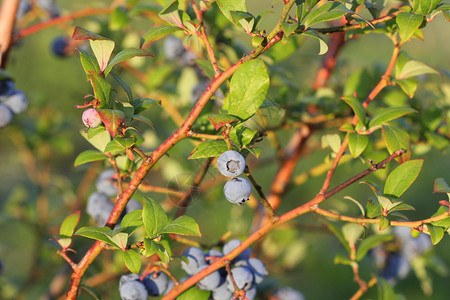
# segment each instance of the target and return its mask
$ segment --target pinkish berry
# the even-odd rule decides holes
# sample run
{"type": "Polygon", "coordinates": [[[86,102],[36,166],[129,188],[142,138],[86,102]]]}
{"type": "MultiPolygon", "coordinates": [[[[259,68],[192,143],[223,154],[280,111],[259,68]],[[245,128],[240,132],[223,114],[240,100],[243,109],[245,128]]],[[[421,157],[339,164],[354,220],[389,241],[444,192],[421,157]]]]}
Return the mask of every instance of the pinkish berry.
{"type": "Polygon", "coordinates": [[[85,126],[91,128],[95,128],[99,126],[102,122],[100,117],[96,109],[92,108],[89,108],[83,112],[82,119],[85,126]]]}

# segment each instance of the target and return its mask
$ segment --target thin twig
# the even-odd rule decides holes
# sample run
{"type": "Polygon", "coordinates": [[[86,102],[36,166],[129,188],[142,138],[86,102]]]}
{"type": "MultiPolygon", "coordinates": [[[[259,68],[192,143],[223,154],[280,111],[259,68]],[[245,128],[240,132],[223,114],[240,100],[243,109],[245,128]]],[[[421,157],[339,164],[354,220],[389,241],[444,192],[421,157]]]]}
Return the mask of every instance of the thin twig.
{"type": "Polygon", "coordinates": [[[272,219],[276,220],[278,217],[276,213],[268,201],[262,190],[262,188],[256,181],[252,175],[247,165],[244,172],[249,179],[252,184],[260,197],[261,201],[266,208],[270,214],[272,219]]]}

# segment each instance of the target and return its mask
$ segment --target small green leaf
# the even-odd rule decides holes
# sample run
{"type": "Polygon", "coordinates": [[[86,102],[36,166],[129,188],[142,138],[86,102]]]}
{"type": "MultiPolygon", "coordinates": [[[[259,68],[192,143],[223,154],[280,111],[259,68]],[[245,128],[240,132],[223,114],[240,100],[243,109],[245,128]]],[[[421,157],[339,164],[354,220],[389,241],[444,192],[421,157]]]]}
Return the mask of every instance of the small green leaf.
{"type": "Polygon", "coordinates": [[[89,41],[93,52],[97,60],[98,64],[100,68],[100,72],[103,72],[106,68],[108,64],[111,55],[115,46],[115,45],[114,41],[110,40],[96,40],[90,39],[89,41]]]}
{"type": "Polygon", "coordinates": [[[369,143],[369,138],[367,135],[363,135],[351,132],[348,135],[348,144],[351,154],[353,158],[359,157],[366,148],[369,143]]]}
{"type": "Polygon", "coordinates": [[[450,193],[450,187],[447,183],[444,178],[439,178],[435,179],[433,187],[433,193],[450,193]]]}
{"type": "Polygon", "coordinates": [[[101,295],[92,287],[82,283],[80,286],[87,292],[96,300],[101,300],[101,295]]]}
{"type": "Polygon", "coordinates": [[[334,258],[334,264],[337,264],[350,265],[350,266],[354,264],[354,261],[339,254],[337,254],[334,258]]]}
{"type": "Polygon", "coordinates": [[[136,252],[134,250],[130,249],[131,250],[125,251],[123,253],[123,259],[125,264],[129,270],[133,273],[137,274],[139,273],[141,268],[141,264],[140,255],[136,252]]]}
{"type": "Polygon", "coordinates": [[[120,248],[120,247],[110,240],[106,234],[106,232],[110,232],[112,230],[108,227],[99,227],[101,228],[95,227],[82,227],[75,232],[75,235],[79,235],[88,238],[101,241],[106,243],[114,247],[120,248]]]}
{"type": "Polygon", "coordinates": [[[76,211],[68,216],[64,219],[61,225],[59,234],[62,236],[68,237],[72,236],[75,229],[78,224],[80,219],[81,213],[80,211],[76,211]]]}
{"type": "Polygon", "coordinates": [[[350,246],[343,234],[341,229],[335,225],[329,222],[326,222],[326,225],[330,231],[334,234],[346,249],[348,252],[349,254],[351,251],[350,246]]]}
{"type": "Polygon", "coordinates": [[[161,230],[160,234],[165,233],[169,233],[181,235],[196,236],[201,236],[201,232],[200,231],[199,226],[196,221],[192,218],[188,216],[181,216],[171,222],[167,225],[161,230]]]}
{"type": "Polygon", "coordinates": [[[138,114],[144,111],[150,107],[152,105],[157,104],[161,105],[161,101],[156,100],[148,98],[136,98],[131,101],[131,103],[135,110],[135,114],[138,114]]]}
{"type": "Polygon", "coordinates": [[[97,111],[101,119],[104,124],[106,129],[111,135],[113,137],[115,136],[120,125],[124,122],[125,118],[125,114],[121,111],[120,110],[102,109],[98,109],[97,111]]]}
{"type": "Polygon", "coordinates": [[[413,13],[404,12],[400,12],[396,17],[396,22],[399,30],[399,34],[402,41],[405,42],[410,39],[422,23],[424,18],[422,15],[418,15],[413,13]]]}
{"type": "Polygon", "coordinates": [[[96,136],[96,135],[106,131],[106,128],[103,126],[101,125],[95,128],[88,128],[87,133],[87,138],[90,139],[91,139],[96,136]]]}
{"type": "Polygon", "coordinates": [[[228,109],[228,113],[245,120],[252,116],[261,106],[265,99],[269,85],[270,85],[269,78],[264,62],[258,58],[254,60],[251,60],[244,63],[237,69],[232,78],[230,84],[230,92],[228,109]]]}
{"type": "Polygon", "coordinates": [[[208,300],[210,296],[211,292],[211,291],[200,290],[193,286],[181,294],[176,298],[179,300],[208,300]]]}
{"type": "Polygon", "coordinates": [[[143,41],[142,48],[144,48],[155,41],[160,39],[177,31],[182,30],[181,28],[177,26],[172,26],[165,25],[161,26],[152,28],[146,32],[143,36],[143,41]]]}
{"type": "Polygon", "coordinates": [[[149,198],[144,198],[144,203],[142,213],[142,218],[144,225],[145,230],[148,237],[153,238],[159,235],[161,230],[167,225],[168,220],[167,216],[165,212],[159,204],[153,200],[149,198]]]}
{"type": "Polygon", "coordinates": [[[368,201],[366,205],[366,212],[365,216],[370,219],[378,217],[381,213],[381,207],[378,201],[372,199],[368,201]]]}
{"type": "Polygon", "coordinates": [[[74,164],[74,167],[90,162],[102,160],[104,160],[108,158],[108,156],[101,152],[94,150],[86,150],[82,152],[76,157],[74,164]]]}
{"type": "Polygon", "coordinates": [[[412,60],[407,61],[399,73],[396,79],[402,79],[409,78],[417,76],[424,74],[436,74],[440,75],[439,72],[425,64],[421,62],[412,60]]]}
{"type": "Polygon", "coordinates": [[[151,53],[143,49],[133,48],[128,48],[121,51],[114,56],[109,62],[107,66],[104,71],[104,76],[107,76],[113,67],[117,64],[135,57],[149,56],[154,57],[151,53]]]}
{"type": "Polygon", "coordinates": [[[325,3],[321,6],[311,12],[305,19],[304,24],[306,28],[310,27],[310,26],[318,23],[332,20],[340,18],[346,14],[352,12],[342,4],[334,1],[330,1],[325,3]]]}
{"type": "Polygon", "coordinates": [[[105,130],[91,138],[89,136],[90,129],[86,134],[85,130],[81,130],[80,133],[84,138],[96,148],[102,152],[103,152],[107,144],[111,141],[111,137],[109,133],[105,130]]]}
{"type": "Polygon", "coordinates": [[[158,247],[152,240],[148,238],[144,238],[144,245],[145,251],[144,253],[146,257],[149,257],[157,253],[158,247]]]}
{"type": "Polygon", "coordinates": [[[363,259],[369,250],[385,242],[387,242],[393,239],[393,235],[372,235],[362,240],[358,247],[356,254],[356,260],[359,261],[363,259]]]}
{"type": "Polygon", "coordinates": [[[344,101],[351,107],[354,113],[358,118],[358,119],[365,127],[366,123],[366,113],[364,108],[361,103],[356,97],[350,96],[346,96],[341,98],[344,101]]]}
{"type": "Polygon", "coordinates": [[[400,164],[410,159],[411,155],[410,138],[408,132],[398,127],[383,125],[382,127],[386,144],[389,154],[393,154],[396,151],[400,149],[405,149],[406,153],[395,159],[400,163],[400,164]]]}
{"type": "Polygon", "coordinates": [[[346,223],[342,228],[342,232],[345,239],[350,245],[355,245],[356,242],[361,236],[364,232],[364,228],[362,225],[353,223],[346,223]]]}
{"type": "Polygon", "coordinates": [[[95,98],[101,103],[98,106],[98,108],[109,108],[111,104],[111,92],[112,88],[110,84],[100,75],[99,74],[94,72],[95,71],[89,71],[89,76],[94,93],[95,98]]]}
{"type": "Polygon", "coordinates": [[[114,156],[122,153],[126,151],[125,150],[115,139],[112,139],[106,146],[104,152],[114,156]]]}
{"type": "Polygon", "coordinates": [[[379,125],[382,125],[390,121],[401,117],[407,114],[413,113],[417,112],[417,111],[409,107],[391,107],[389,108],[381,109],[381,110],[377,112],[371,120],[369,124],[369,128],[372,128],[379,125]]]}
{"type": "Polygon", "coordinates": [[[85,39],[92,40],[110,40],[107,38],[91,32],[79,26],[76,26],[74,29],[73,36],[72,34],[72,39],[77,40],[87,40],[85,39]]]}
{"type": "Polygon", "coordinates": [[[239,121],[239,118],[236,117],[231,115],[213,114],[212,114],[207,117],[216,130],[227,124],[233,123],[234,122],[239,121]]]}
{"type": "MultiPolygon", "coordinates": [[[[128,233],[124,232],[118,232],[114,234],[110,236],[111,235],[107,234],[105,235],[116,245],[121,249],[124,251],[126,250],[128,239],[128,233]]],[[[125,230],[125,228],[121,228],[121,229],[125,230]]]]}
{"type": "Polygon", "coordinates": [[[310,29],[308,29],[301,34],[312,37],[319,41],[319,55],[322,55],[328,52],[328,46],[324,39],[318,34],[316,30],[310,29]]]}
{"type": "Polygon", "coordinates": [[[410,99],[413,98],[417,89],[418,83],[418,79],[414,77],[410,78],[408,78],[399,80],[395,80],[394,82],[399,85],[402,90],[407,94],[410,99]]]}
{"type": "Polygon", "coordinates": [[[126,214],[123,218],[121,222],[121,228],[135,227],[137,228],[141,226],[143,226],[143,221],[141,220],[142,216],[142,210],[140,209],[138,209],[126,214]]]}
{"type": "Polygon", "coordinates": [[[339,135],[337,134],[329,134],[322,136],[321,143],[322,141],[322,148],[326,148],[328,145],[335,153],[339,152],[339,150],[341,146],[341,140],[339,135]]]}
{"type": "Polygon", "coordinates": [[[233,11],[240,11],[245,12],[247,11],[246,4],[245,0],[216,0],[216,3],[219,7],[222,13],[230,22],[235,23],[235,21],[232,16],[231,13],[233,11]]]}
{"type": "Polygon", "coordinates": [[[180,12],[178,9],[178,0],[170,0],[166,5],[158,14],[159,17],[164,20],[174,24],[175,25],[179,27],[184,28],[184,26],[181,20],[180,12]]]}
{"type": "Polygon", "coordinates": [[[87,76],[89,77],[90,72],[100,73],[100,68],[97,61],[96,60],[95,56],[82,49],[78,49],[80,53],[80,60],[84,70],[87,76]]]}
{"type": "MultiPolygon", "coordinates": [[[[448,228],[450,225],[450,216],[445,217],[447,218],[437,221],[435,221],[431,223],[433,226],[437,226],[445,228],[448,228]]],[[[433,217],[444,214],[444,213],[448,213],[449,209],[448,207],[444,206],[440,206],[437,212],[431,216],[433,217]]]]}
{"type": "Polygon", "coordinates": [[[441,227],[436,227],[430,224],[426,224],[426,227],[430,235],[432,243],[435,245],[441,241],[444,235],[444,229],[441,227]]]}
{"type": "Polygon", "coordinates": [[[416,160],[411,160],[407,161],[400,165],[389,174],[386,180],[384,190],[384,194],[394,196],[398,198],[411,186],[418,176],[422,168],[423,164],[423,159],[418,159],[416,160]]]}
{"type": "Polygon", "coordinates": [[[382,231],[386,229],[389,225],[389,220],[383,215],[380,216],[379,230],[382,231]]]}
{"type": "Polygon", "coordinates": [[[293,23],[283,22],[282,24],[282,28],[285,35],[285,36],[289,36],[294,33],[294,31],[298,28],[298,24],[297,23],[293,23]]]}
{"type": "Polygon", "coordinates": [[[371,189],[374,192],[375,196],[382,195],[381,189],[379,185],[375,183],[368,180],[364,180],[359,183],[362,183],[367,184],[371,189]]]}
{"type": "Polygon", "coordinates": [[[258,132],[257,131],[244,126],[240,124],[238,125],[233,127],[230,131],[229,135],[232,141],[237,144],[241,146],[245,146],[250,144],[258,132]]]}
{"type": "Polygon", "coordinates": [[[213,140],[211,141],[207,141],[203,142],[200,144],[193,150],[188,159],[195,159],[212,157],[216,157],[228,150],[227,144],[226,144],[224,140],[213,140]]]}

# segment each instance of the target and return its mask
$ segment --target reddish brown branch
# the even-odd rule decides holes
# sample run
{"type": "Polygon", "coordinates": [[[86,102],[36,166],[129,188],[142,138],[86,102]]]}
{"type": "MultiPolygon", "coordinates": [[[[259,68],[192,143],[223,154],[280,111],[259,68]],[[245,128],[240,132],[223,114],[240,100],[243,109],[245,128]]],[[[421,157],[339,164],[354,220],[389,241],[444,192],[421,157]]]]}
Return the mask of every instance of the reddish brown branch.
{"type": "Polygon", "coordinates": [[[12,37],[15,20],[17,8],[18,8],[19,0],[12,0],[6,1],[6,0],[2,2],[0,10],[0,68],[4,69],[6,65],[8,51],[9,51],[12,41],[12,37]]]}

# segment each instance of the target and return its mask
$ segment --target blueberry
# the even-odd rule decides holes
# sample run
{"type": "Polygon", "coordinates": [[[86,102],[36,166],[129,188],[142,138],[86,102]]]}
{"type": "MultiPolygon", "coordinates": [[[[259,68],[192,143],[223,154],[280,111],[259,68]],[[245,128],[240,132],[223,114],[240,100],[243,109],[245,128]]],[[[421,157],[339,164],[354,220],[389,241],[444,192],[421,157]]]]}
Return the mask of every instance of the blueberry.
{"type": "Polygon", "coordinates": [[[114,169],[107,169],[101,173],[97,179],[96,183],[96,187],[98,191],[103,193],[110,197],[113,196],[117,195],[118,190],[117,185],[117,180],[112,177],[116,174],[116,173],[114,169]]]}
{"type": "Polygon", "coordinates": [[[146,288],[147,288],[148,294],[150,296],[159,296],[163,294],[166,290],[168,285],[168,278],[166,274],[162,272],[157,272],[159,273],[152,272],[147,275],[143,278],[143,282],[146,288]]]}
{"type": "Polygon", "coordinates": [[[129,200],[125,208],[125,213],[129,213],[136,210],[141,209],[143,208],[141,203],[133,198],[129,200]]]}
{"type": "MultiPolygon", "coordinates": [[[[223,249],[223,253],[226,255],[236,248],[242,243],[241,241],[237,239],[234,239],[229,241],[224,245],[223,249]]],[[[251,250],[248,248],[247,248],[236,257],[233,261],[234,262],[241,261],[241,260],[245,261],[249,259],[250,258],[251,250]]]]}
{"type": "Polygon", "coordinates": [[[227,177],[236,177],[242,174],[245,168],[246,164],[245,158],[238,152],[233,150],[228,150],[220,155],[217,161],[217,166],[221,174],[227,177]]]}
{"type": "Polygon", "coordinates": [[[256,286],[251,287],[249,290],[246,291],[246,299],[251,300],[252,300],[256,297],[257,289],[256,291],[256,286]]]}
{"type": "Polygon", "coordinates": [[[407,259],[401,255],[394,253],[390,253],[385,261],[385,265],[382,271],[381,270],[380,276],[384,278],[393,285],[398,278],[405,278],[410,270],[410,265],[407,259]]]}
{"type": "Polygon", "coordinates": [[[209,265],[210,264],[214,262],[214,258],[219,258],[224,256],[222,252],[218,250],[214,249],[209,249],[205,254],[205,258],[209,265]]]}
{"type": "MultiPolygon", "coordinates": [[[[210,290],[210,291],[216,288],[221,284],[224,282],[219,272],[216,270],[209,274],[203,278],[197,283],[197,287],[202,290],[210,290]]],[[[199,268],[198,272],[199,272],[209,266],[205,265],[204,265],[199,268]]]]}
{"type": "Polygon", "coordinates": [[[22,19],[30,10],[31,12],[32,7],[30,2],[26,0],[21,0],[19,3],[16,14],[16,18],[17,20],[22,19]]]}
{"type": "Polygon", "coordinates": [[[114,207],[114,205],[110,202],[109,198],[106,194],[102,193],[92,193],[87,202],[86,212],[93,218],[100,227],[105,226],[106,222],[114,207]]]}
{"type": "Polygon", "coordinates": [[[51,18],[54,18],[59,17],[60,13],[60,10],[58,6],[55,2],[54,0],[37,0],[37,3],[39,6],[40,7],[48,12],[51,18]]]}
{"type": "Polygon", "coordinates": [[[5,98],[11,95],[15,92],[15,86],[13,81],[9,79],[2,79],[4,80],[0,80],[0,98],[3,102],[5,98]]]}
{"type": "MultiPolygon", "coordinates": [[[[254,277],[250,269],[244,266],[239,266],[231,269],[231,272],[233,277],[236,284],[239,289],[243,289],[247,291],[252,287],[254,279],[254,277]]],[[[226,280],[228,289],[233,290],[234,290],[234,286],[229,275],[228,274],[226,280]]]]}
{"type": "Polygon", "coordinates": [[[227,300],[232,299],[233,293],[233,291],[229,290],[227,286],[226,282],[222,282],[224,283],[212,290],[212,299],[215,300],[227,300]]]}
{"type": "Polygon", "coordinates": [[[134,273],[129,273],[131,274],[126,274],[121,276],[119,282],[119,289],[126,283],[130,281],[137,280],[139,280],[139,275],[134,273]]]}
{"type": "Polygon", "coordinates": [[[63,36],[59,36],[54,39],[51,45],[51,48],[54,54],[61,57],[65,57],[68,56],[69,52],[68,49],[70,42],[70,38],[63,36]]]}
{"type": "Polygon", "coordinates": [[[101,118],[96,109],[92,108],[88,108],[90,109],[85,110],[82,115],[82,120],[85,126],[89,128],[95,128],[99,126],[102,122],[101,118]]]}
{"type": "Polygon", "coordinates": [[[181,262],[181,266],[183,270],[184,270],[190,275],[197,273],[201,266],[206,265],[205,256],[203,250],[199,248],[195,247],[190,247],[182,254],[187,258],[188,262],[187,264],[184,260],[182,261],[181,262]]]}
{"type": "Polygon", "coordinates": [[[13,94],[8,97],[4,102],[4,104],[10,108],[13,113],[17,114],[22,112],[27,108],[28,104],[28,101],[26,96],[22,91],[16,90],[13,94]]]}
{"type": "Polygon", "coordinates": [[[263,262],[257,258],[251,258],[247,261],[246,265],[253,273],[256,285],[262,282],[264,278],[268,273],[263,262]]]}
{"type": "Polygon", "coordinates": [[[142,282],[134,280],[131,280],[122,285],[119,289],[120,295],[122,300],[146,300],[148,296],[148,293],[145,286],[142,282]]]}
{"type": "Polygon", "coordinates": [[[0,128],[6,127],[12,120],[13,118],[13,113],[10,109],[9,107],[0,102],[0,128]]]}
{"type": "Polygon", "coordinates": [[[273,297],[277,300],[303,300],[305,299],[303,295],[298,291],[290,287],[283,287],[279,288],[274,292],[273,297]]]}
{"type": "Polygon", "coordinates": [[[164,52],[168,60],[174,60],[180,58],[186,50],[185,49],[182,40],[173,36],[169,36],[165,39],[164,44],[164,52]]]}
{"type": "Polygon", "coordinates": [[[237,177],[229,180],[225,185],[223,190],[225,196],[228,201],[232,203],[236,203],[243,206],[245,202],[248,201],[252,191],[252,186],[250,182],[246,179],[241,177],[237,177]]]}
{"type": "Polygon", "coordinates": [[[164,295],[168,294],[173,288],[175,286],[175,282],[173,280],[169,280],[165,291],[164,290],[164,295]]]}

